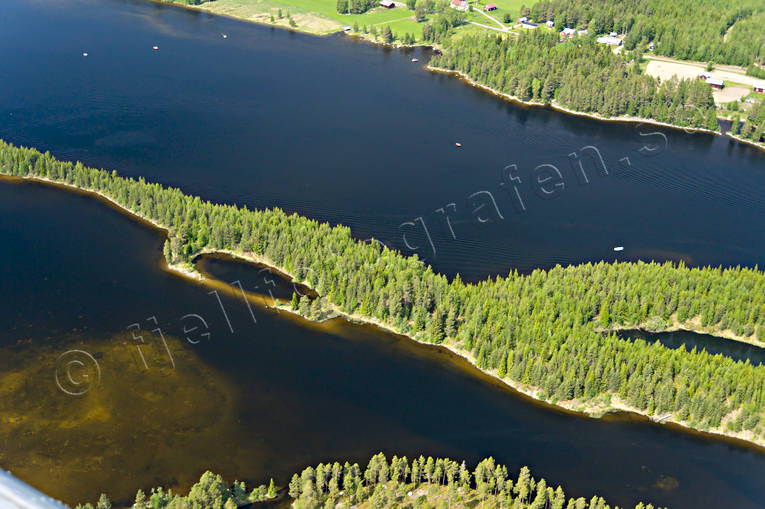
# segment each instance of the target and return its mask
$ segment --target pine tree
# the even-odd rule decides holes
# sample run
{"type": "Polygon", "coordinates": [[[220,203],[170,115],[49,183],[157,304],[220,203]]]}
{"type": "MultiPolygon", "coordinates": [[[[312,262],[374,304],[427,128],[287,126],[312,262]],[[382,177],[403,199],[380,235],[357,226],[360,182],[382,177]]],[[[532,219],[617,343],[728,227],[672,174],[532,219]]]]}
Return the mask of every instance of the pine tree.
{"type": "Polygon", "coordinates": [[[133,509],[149,509],[146,501],[146,497],[143,491],[139,489],[137,492],[134,505],[133,504],[133,509]]]}
{"type": "Polygon", "coordinates": [[[299,300],[296,293],[294,292],[293,291],[291,302],[291,309],[296,310],[298,310],[299,304],[299,300]]]}
{"type": "Polygon", "coordinates": [[[273,478],[271,478],[269,484],[267,493],[267,497],[272,499],[277,497],[277,491],[274,483],[273,478]]]}
{"type": "Polygon", "coordinates": [[[96,508],[99,509],[111,509],[112,505],[107,495],[102,493],[97,503],[96,508]]]}
{"type": "Polygon", "coordinates": [[[382,38],[383,36],[383,41],[386,43],[391,43],[393,40],[393,34],[391,29],[390,26],[386,25],[383,31],[382,38]]]}

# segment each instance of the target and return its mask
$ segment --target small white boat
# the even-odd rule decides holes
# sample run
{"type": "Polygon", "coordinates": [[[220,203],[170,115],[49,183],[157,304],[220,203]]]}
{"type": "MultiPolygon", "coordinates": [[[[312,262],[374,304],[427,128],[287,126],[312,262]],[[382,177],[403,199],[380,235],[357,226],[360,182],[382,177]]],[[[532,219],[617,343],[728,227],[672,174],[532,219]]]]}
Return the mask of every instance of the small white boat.
{"type": "Polygon", "coordinates": [[[83,52],[83,57],[87,57],[88,55],[88,53],[87,52],[83,52]]]}
{"type": "Polygon", "coordinates": [[[462,147],[462,144],[458,142],[457,143],[456,141],[455,146],[459,148],[460,147],[462,147]]]}
{"type": "Polygon", "coordinates": [[[159,49],[159,47],[155,45],[152,49],[155,51],[158,51],[159,49]]]}
{"type": "Polygon", "coordinates": [[[619,251],[623,251],[624,249],[624,247],[622,246],[616,246],[618,247],[614,247],[613,250],[619,252],[619,251]]]}
{"type": "Polygon", "coordinates": [[[418,62],[418,58],[413,58],[412,57],[411,62],[418,62]]]}
{"type": "Polygon", "coordinates": [[[224,39],[226,39],[228,37],[227,34],[221,34],[224,39]]]}

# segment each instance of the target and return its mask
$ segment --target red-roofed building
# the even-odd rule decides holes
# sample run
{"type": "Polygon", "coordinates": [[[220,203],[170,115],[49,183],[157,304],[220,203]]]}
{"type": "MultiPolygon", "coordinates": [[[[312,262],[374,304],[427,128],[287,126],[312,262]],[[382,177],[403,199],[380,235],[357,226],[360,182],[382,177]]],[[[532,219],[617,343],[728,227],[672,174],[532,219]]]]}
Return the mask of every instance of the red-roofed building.
{"type": "Polygon", "coordinates": [[[497,9],[497,8],[496,4],[492,3],[491,3],[489,4],[488,4],[484,7],[485,11],[493,11],[497,9]]]}
{"type": "Polygon", "coordinates": [[[451,0],[450,7],[461,11],[467,11],[468,9],[468,2],[464,0],[451,0]]]}
{"type": "Polygon", "coordinates": [[[724,89],[724,80],[723,80],[710,77],[706,79],[706,83],[710,85],[713,89],[720,90],[724,89]]]}

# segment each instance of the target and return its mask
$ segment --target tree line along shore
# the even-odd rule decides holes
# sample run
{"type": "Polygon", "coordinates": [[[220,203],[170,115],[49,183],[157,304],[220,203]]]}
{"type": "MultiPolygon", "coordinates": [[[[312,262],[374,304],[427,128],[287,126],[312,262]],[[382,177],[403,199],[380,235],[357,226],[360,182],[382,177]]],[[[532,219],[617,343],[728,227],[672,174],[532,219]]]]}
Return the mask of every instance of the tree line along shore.
{"type": "MultiPolygon", "coordinates": [[[[432,57],[430,65],[434,69],[458,72],[474,83],[523,102],[552,105],[574,113],[594,114],[607,119],[648,120],[675,126],[720,132],[718,121],[719,112],[710,87],[704,80],[673,78],[663,81],[643,73],[640,68],[640,56],[635,53],[614,53],[610,48],[581,37],[560,45],[556,33],[532,31],[515,38],[475,33],[446,41],[443,52],[432,57]]],[[[762,141],[765,134],[765,105],[756,100],[736,115],[729,134],[764,148],[762,141]]]]}
{"type": "Polygon", "coordinates": [[[672,415],[669,420],[697,430],[729,435],[761,445],[765,444],[765,368],[719,355],[671,349],[639,340],[632,341],[601,333],[610,327],[638,327],[649,322],[656,330],[681,324],[684,328],[732,336],[761,345],[765,342],[765,275],[757,268],[693,268],[671,263],[599,263],[539,270],[527,275],[511,274],[475,284],[464,284],[458,275],[451,282],[414,256],[407,257],[376,244],[357,241],[346,226],[332,226],[277,209],[257,210],[208,202],[175,189],[70,162],[57,161],[51,154],[0,142],[0,173],[14,177],[42,179],[96,193],[169,231],[164,253],[171,265],[191,267],[191,260],[201,252],[228,251],[268,263],[319,293],[318,306],[382,326],[419,341],[445,346],[463,355],[480,368],[517,387],[531,387],[538,399],[569,408],[595,409],[626,408],[648,416],[672,415]]]}
{"type": "MultiPolygon", "coordinates": [[[[390,10],[380,7],[377,0],[338,0],[336,6],[328,0],[312,6],[299,0],[294,5],[312,16],[338,23],[347,17],[346,31],[375,43],[409,45],[421,44],[437,47],[441,52],[431,60],[430,69],[456,71],[472,82],[511,99],[532,104],[549,104],[564,112],[590,115],[596,118],[658,122],[678,127],[723,132],[717,118],[729,121],[728,136],[765,150],[765,95],[747,85],[732,84],[750,89],[750,94],[733,101],[716,104],[709,84],[703,79],[691,78],[662,80],[644,73],[644,55],[653,54],[681,59],[709,62],[708,71],[717,63],[746,67],[746,73],[765,80],[765,31],[759,29],[765,21],[765,4],[756,0],[712,0],[667,2],[663,0],[596,2],[577,0],[542,0],[517,10],[539,23],[539,29],[523,30],[501,1],[496,3],[504,14],[503,19],[482,17],[476,22],[474,10],[482,10],[487,2],[468,2],[470,13],[456,8],[446,0],[409,0],[390,10]],[[597,42],[597,35],[610,33],[621,42],[618,48],[597,42]],[[564,28],[582,32],[562,35],[564,28]],[[487,29],[483,22],[491,24],[494,30],[487,29]],[[394,16],[388,10],[403,11],[394,16]]],[[[268,8],[258,3],[257,8],[278,13],[262,18],[244,15],[257,5],[246,0],[163,0],[236,16],[238,12],[246,19],[279,26],[315,33],[327,33],[322,24],[299,26],[279,2],[268,8]]]]}
{"type": "MultiPolygon", "coordinates": [[[[521,467],[515,477],[505,465],[497,464],[493,458],[487,458],[478,463],[474,470],[470,471],[465,461],[420,456],[409,461],[406,456],[393,456],[389,462],[382,452],[371,458],[363,470],[358,463],[320,463],[314,467],[310,466],[292,476],[287,491],[294,509],[373,508],[449,509],[453,507],[478,507],[490,509],[612,509],[602,497],[594,495],[587,499],[583,497],[568,497],[560,485],[554,488],[543,478],[535,479],[527,467],[521,467]]],[[[231,509],[273,499],[278,496],[272,479],[268,488],[263,484],[248,494],[245,483],[236,481],[230,487],[220,476],[207,471],[185,496],[160,487],[154,488],[148,494],[139,489],[132,509],[231,509]]],[[[75,509],[111,509],[112,505],[107,496],[103,493],[95,506],[91,504],[78,505],[75,509]]],[[[654,509],[654,505],[638,502],[634,509],[654,509]]]]}

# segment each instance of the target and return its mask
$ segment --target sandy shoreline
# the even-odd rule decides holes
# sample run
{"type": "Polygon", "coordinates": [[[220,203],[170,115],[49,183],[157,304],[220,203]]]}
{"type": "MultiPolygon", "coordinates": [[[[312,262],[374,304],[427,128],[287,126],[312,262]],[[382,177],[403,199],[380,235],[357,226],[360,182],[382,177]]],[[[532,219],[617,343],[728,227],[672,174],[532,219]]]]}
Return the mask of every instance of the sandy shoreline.
{"type": "MultiPolygon", "coordinates": [[[[479,368],[471,354],[450,343],[433,344],[408,335],[390,325],[375,318],[357,314],[348,314],[330,302],[329,309],[337,316],[352,322],[372,325],[386,331],[430,347],[443,348],[463,358],[474,368],[516,392],[557,409],[597,418],[613,412],[624,412],[634,414],[654,421],[660,416],[648,414],[624,403],[615,395],[610,395],[610,404],[596,404],[592,401],[584,402],[576,400],[551,402],[551,400],[539,398],[540,388],[531,386],[505,378],[498,377],[497,371],[479,368]]],[[[11,181],[30,181],[92,196],[130,218],[135,219],[162,232],[169,238],[168,228],[121,205],[105,194],[89,189],[80,188],[72,184],[57,182],[47,178],[34,176],[23,177],[3,175],[4,179],[11,181]]],[[[719,429],[705,431],[694,428],[688,422],[675,420],[671,416],[661,422],[670,423],[691,433],[722,438],[739,442],[765,450],[765,439],[752,439],[753,432],[736,432],[719,429]]],[[[252,253],[245,253],[222,249],[218,250],[204,249],[197,255],[210,254],[224,254],[246,262],[262,264],[288,277],[295,283],[295,276],[266,257],[252,253]]],[[[207,278],[193,267],[170,264],[162,257],[165,262],[161,266],[170,272],[200,284],[209,285],[220,282],[211,278],[207,278]]],[[[310,322],[320,322],[325,320],[313,320],[290,308],[290,312],[310,322]]],[[[284,307],[274,303],[271,307],[281,309],[284,307]]],[[[605,396],[600,394],[593,400],[600,400],[605,396]]],[[[306,283],[299,283],[309,288],[306,283]]]]}
{"type": "Polygon", "coordinates": [[[319,37],[326,37],[341,34],[361,40],[369,43],[375,45],[398,49],[419,47],[436,49],[440,49],[439,45],[425,42],[409,44],[395,43],[386,43],[378,40],[370,34],[359,32],[345,32],[340,24],[337,29],[325,31],[319,31],[303,28],[298,25],[293,27],[288,24],[284,23],[271,22],[265,19],[248,18],[207,8],[202,4],[195,6],[172,3],[165,0],[149,0],[159,4],[181,8],[212,15],[219,16],[234,20],[246,22],[262,26],[287,30],[308,35],[319,37]]]}

